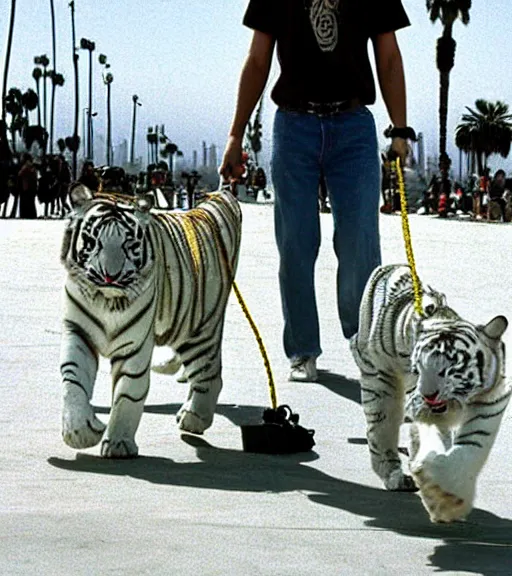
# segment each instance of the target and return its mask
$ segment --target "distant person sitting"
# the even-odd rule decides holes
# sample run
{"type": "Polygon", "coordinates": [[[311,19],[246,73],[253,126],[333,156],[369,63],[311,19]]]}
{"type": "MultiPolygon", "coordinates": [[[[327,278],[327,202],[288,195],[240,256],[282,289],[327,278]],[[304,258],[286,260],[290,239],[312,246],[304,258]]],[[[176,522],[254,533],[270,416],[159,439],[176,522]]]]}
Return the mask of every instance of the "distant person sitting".
{"type": "Polygon", "coordinates": [[[492,219],[493,212],[491,204],[496,203],[500,208],[502,221],[506,222],[506,201],[504,196],[505,192],[505,170],[499,169],[495,174],[489,188],[489,192],[488,221],[492,219]]]}

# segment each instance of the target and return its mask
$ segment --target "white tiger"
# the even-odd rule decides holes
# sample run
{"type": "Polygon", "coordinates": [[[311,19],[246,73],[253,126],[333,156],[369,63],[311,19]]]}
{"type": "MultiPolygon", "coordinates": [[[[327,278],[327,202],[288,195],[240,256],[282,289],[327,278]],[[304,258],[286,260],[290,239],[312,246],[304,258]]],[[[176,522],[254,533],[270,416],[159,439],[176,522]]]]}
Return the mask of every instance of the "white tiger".
{"type": "Polygon", "coordinates": [[[226,306],[237,264],[241,233],[241,213],[237,200],[228,192],[213,193],[197,208],[184,213],[152,211],[149,200],[101,194],[95,196],[83,185],[75,185],[69,194],[74,209],[64,236],[61,258],[68,273],[64,293],[64,324],[61,348],[61,370],[63,386],[62,434],[65,442],[73,448],[88,448],[102,441],[101,454],[106,457],[134,457],[138,452],[135,437],[149,389],[150,367],[154,345],[167,347],[169,361],[160,365],[160,371],[171,372],[176,369],[174,353],[178,353],[190,385],[188,397],[176,416],[181,429],[200,434],[211,425],[221,386],[221,344],[226,306]],[[97,418],[91,405],[99,355],[110,359],[112,380],[112,408],[107,426],[97,418]]]}
{"type": "Polygon", "coordinates": [[[456,312],[447,306],[444,295],[429,288],[423,294],[424,316],[420,318],[415,314],[412,280],[409,267],[404,265],[387,265],[375,269],[367,284],[360,307],[359,331],[351,340],[352,353],[361,373],[361,398],[367,422],[367,436],[373,469],[383,481],[387,489],[409,491],[419,489],[422,501],[433,522],[449,522],[465,518],[473,506],[477,478],[489,454],[511,395],[511,388],[505,379],[505,346],[501,339],[508,323],[504,316],[496,316],[484,326],[476,326],[458,316],[456,312]],[[411,425],[411,442],[409,466],[412,477],[403,473],[398,451],[399,428],[404,418],[404,408],[411,425]]]}

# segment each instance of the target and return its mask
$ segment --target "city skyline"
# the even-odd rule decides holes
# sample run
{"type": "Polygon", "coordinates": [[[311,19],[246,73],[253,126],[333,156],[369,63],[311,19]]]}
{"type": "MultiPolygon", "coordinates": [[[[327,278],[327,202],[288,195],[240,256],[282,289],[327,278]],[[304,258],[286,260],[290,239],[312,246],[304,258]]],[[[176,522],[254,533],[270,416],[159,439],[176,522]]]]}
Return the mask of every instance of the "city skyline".
{"type": "MultiPolygon", "coordinates": [[[[106,54],[114,77],[112,88],[113,116],[112,121],[113,145],[131,139],[132,94],[137,94],[142,104],[137,113],[136,156],[146,157],[145,135],[148,126],[165,124],[166,131],[191,163],[194,149],[201,156],[202,141],[216,145],[219,162],[232,117],[240,70],[247,52],[251,34],[241,23],[248,0],[149,0],[143,4],[131,0],[102,3],[97,0],[75,0],[77,41],[84,37],[96,42],[94,57],[93,101],[95,132],[105,134],[106,92],[98,62],[99,53],[106,54]]],[[[492,5],[473,2],[470,25],[455,22],[453,33],[457,43],[455,66],[451,74],[448,125],[448,149],[457,170],[458,154],[453,142],[454,129],[467,106],[472,106],[477,98],[501,100],[512,105],[512,87],[508,80],[511,47],[496,33],[497,25],[504,31],[512,24],[512,7],[507,0],[494,0],[492,5]]],[[[402,0],[413,26],[396,33],[404,59],[408,96],[409,124],[424,134],[426,158],[437,153],[439,80],[435,62],[435,44],[442,31],[441,24],[430,24],[424,1],[402,0]]],[[[34,56],[45,54],[51,59],[51,27],[49,2],[40,1],[35,5],[27,0],[18,0],[8,87],[35,88],[32,73],[34,56]]],[[[67,0],[55,0],[57,36],[57,71],[65,76],[65,86],[57,89],[56,104],[55,138],[72,135],[74,105],[70,13],[67,0]]],[[[263,162],[268,162],[274,105],[268,94],[278,75],[278,64],[274,61],[264,98],[263,119],[263,162]]],[[[88,59],[84,51],[80,51],[80,114],[87,107],[88,59]]],[[[387,144],[381,133],[390,124],[379,93],[377,102],[371,109],[375,116],[381,146],[387,144]]],[[[2,72],[8,28],[7,16],[0,27],[1,67],[2,72]]],[[[493,157],[491,167],[502,166],[512,171],[512,160],[493,157]]],[[[0,0],[2,14],[9,15],[10,0],[0,0]]]]}

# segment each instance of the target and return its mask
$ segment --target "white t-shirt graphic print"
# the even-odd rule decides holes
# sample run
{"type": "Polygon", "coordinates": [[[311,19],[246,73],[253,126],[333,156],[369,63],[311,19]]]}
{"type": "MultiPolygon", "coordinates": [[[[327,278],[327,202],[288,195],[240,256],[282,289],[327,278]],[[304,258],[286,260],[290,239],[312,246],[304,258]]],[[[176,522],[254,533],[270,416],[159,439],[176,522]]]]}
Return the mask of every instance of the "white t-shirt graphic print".
{"type": "Polygon", "coordinates": [[[311,6],[309,12],[310,21],[319,47],[323,52],[331,52],[336,48],[338,41],[338,32],[337,11],[340,0],[312,0],[311,6]]]}

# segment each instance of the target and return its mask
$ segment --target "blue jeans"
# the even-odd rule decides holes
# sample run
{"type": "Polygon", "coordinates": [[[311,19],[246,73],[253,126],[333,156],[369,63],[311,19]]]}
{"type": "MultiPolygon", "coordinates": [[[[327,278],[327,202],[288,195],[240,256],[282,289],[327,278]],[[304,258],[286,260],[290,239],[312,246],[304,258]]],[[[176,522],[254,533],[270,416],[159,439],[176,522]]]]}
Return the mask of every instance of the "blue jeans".
{"type": "Polygon", "coordinates": [[[335,116],[325,117],[310,114],[277,110],[274,122],[271,168],[275,199],[275,233],[280,259],[279,278],[284,321],[284,349],[288,358],[303,356],[319,356],[321,352],[319,325],[314,282],[314,269],[320,245],[320,222],[318,200],[320,172],[325,176],[334,223],[334,249],[338,260],[337,283],[338,312],[344,336],[349,338],[358,331],[359,306],[365,285],[371,273],[381,262],[378,220],[379,215],[380,169],[375,123],[371,112],[363,106],[335,116]]]}

